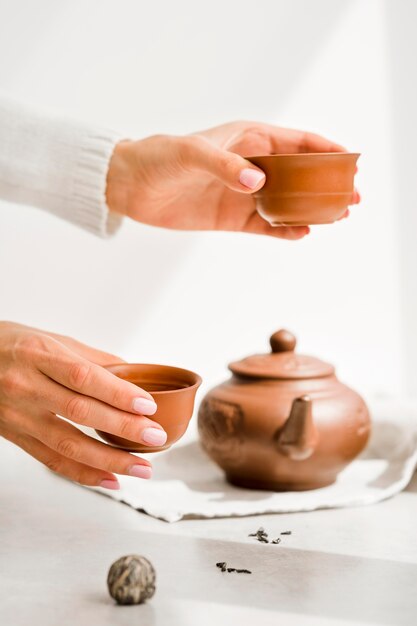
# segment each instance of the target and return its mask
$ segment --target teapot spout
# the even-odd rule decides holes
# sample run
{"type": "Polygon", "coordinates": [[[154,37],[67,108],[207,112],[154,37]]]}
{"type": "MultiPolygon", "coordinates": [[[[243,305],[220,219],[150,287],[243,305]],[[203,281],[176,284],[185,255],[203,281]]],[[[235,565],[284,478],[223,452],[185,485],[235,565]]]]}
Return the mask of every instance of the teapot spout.
{"type": "Polygon", "coordinates": [[[309,396],[302,396],[294,400],[291,409],[290,415],[281,430],[279,431],[277,439],[277,447],[280,452],[295,461],[299,461],[307,459],[313,454],[318,442],[318,434],[313,421],[312,412],[312,402],[309,396]]]}

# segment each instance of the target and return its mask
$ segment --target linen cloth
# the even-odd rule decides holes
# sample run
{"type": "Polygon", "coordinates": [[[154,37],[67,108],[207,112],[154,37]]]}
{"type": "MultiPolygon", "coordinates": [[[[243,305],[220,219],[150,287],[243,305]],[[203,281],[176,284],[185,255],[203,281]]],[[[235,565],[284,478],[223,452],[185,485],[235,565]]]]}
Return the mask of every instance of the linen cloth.
{"type": "Polygon", "coordinates": [[[176,446],[166,452],[147,456],[154,466],[154,477],[147,481],[124,476],[120,476],[121,491],[95,490],[131,506],[137,510],[168,522],[175,522],[187,517],[200,518],[243,516],[258,514],[310,511],[317,509],[370,505],[395,495],[404,489],[411,479],[417,464],[417,406],[413,403],[387,401],[374,404],[372,433],[365,451],[340,474],[335,484],[324,488],[301,492],[276,492],[249,490],[232,486],[225,481],[222,470],[209,459],[196,441],[176,446]]]}

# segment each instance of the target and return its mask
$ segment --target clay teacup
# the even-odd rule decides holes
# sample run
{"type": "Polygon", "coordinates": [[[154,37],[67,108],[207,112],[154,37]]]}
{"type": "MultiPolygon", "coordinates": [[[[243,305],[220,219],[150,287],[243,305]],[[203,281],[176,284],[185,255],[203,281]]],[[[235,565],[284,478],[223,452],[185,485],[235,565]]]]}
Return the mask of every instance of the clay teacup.
{"type": "Polygon", "coordinates": [[[131,441],[112,434],[100,431],[96,431],[103,439],[114,446],[131,451],[144,453],[157,452],[167,449],[184,435],[193,413],[195,396],[196,392],[202,381],[200,377],[195,373],[185,369],[163,365],[143,364],[128,364],[123,363],[106,366],[108,370],[117,376],[132,383],[137,385],[151,394],[157,404],[157,412],[149,418],[161,425],[167,434],[167,440],[164,446],[158,447],[149,447],[137,442],[131,441]]]}
{"type": "Polygon", "coordinates": [[[255,195],[258,213],[273,226],[296,226],[333,223],[342,217],[351,203],[354,189],[353,183],[358,153],[302,153],[246,157],[254,164],[263,170],[266,175],[265,185],[255,195]]]}

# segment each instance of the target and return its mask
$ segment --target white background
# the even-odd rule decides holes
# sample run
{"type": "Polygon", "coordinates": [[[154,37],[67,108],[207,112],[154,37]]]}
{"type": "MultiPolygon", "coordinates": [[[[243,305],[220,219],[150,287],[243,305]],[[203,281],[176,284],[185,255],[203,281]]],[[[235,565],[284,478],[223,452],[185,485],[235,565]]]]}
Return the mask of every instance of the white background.
{"type": "Polygon", "coordinates": [[[0,204],[0,317],[68,334],[133,361],[171,363],[197,370],[205,380],[206,387],[225,377],[227,362],[250,353],[267,350],[269,334],[284,325],[298,334],[300,350],[336,363],[341,379],[367,394],[414,392],[417,387],[416,287],[415,282],[417,218],[413,206],[416,193],[415,67],[416,47],[412,30],[417,20],[416,4],[409,0],[251,0],[171,1],[107,0],[0,0],[0,89],[29,102],[124,131],[131,138],[157,133],[186,133],[233,119],[252,119],[313,130],[362,153],[357,180],[364,201],[341,224],[315,228],[304,242],[285,242],[247,235],[179,233],[154,229],[126,221],[116,238],[103,241],[34,208],[0,204]]]}

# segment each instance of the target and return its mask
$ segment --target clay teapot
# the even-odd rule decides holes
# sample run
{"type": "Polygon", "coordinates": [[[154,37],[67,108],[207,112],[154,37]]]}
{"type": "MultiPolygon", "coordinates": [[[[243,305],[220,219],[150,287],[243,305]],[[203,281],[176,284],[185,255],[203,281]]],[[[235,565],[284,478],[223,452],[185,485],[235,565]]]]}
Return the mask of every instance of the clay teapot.
{"type": "Polygon", "coordinates": [[[199,433],[203,447],[211,458],[223,469],[229,482],[242,487],[280,491],[313,489],[326,486],[334,482],[337,476],[365,447],[370,433],[370,416],[366,404],[358,394],[338,380],[333,366],[314,357],[295,354],[296,338],[287,330],[279,330],[270,339],[272,353],[252,356],[228,364],[232,374],[231,378],[208,392],[201,404],[198,417],[199,433]]]}

